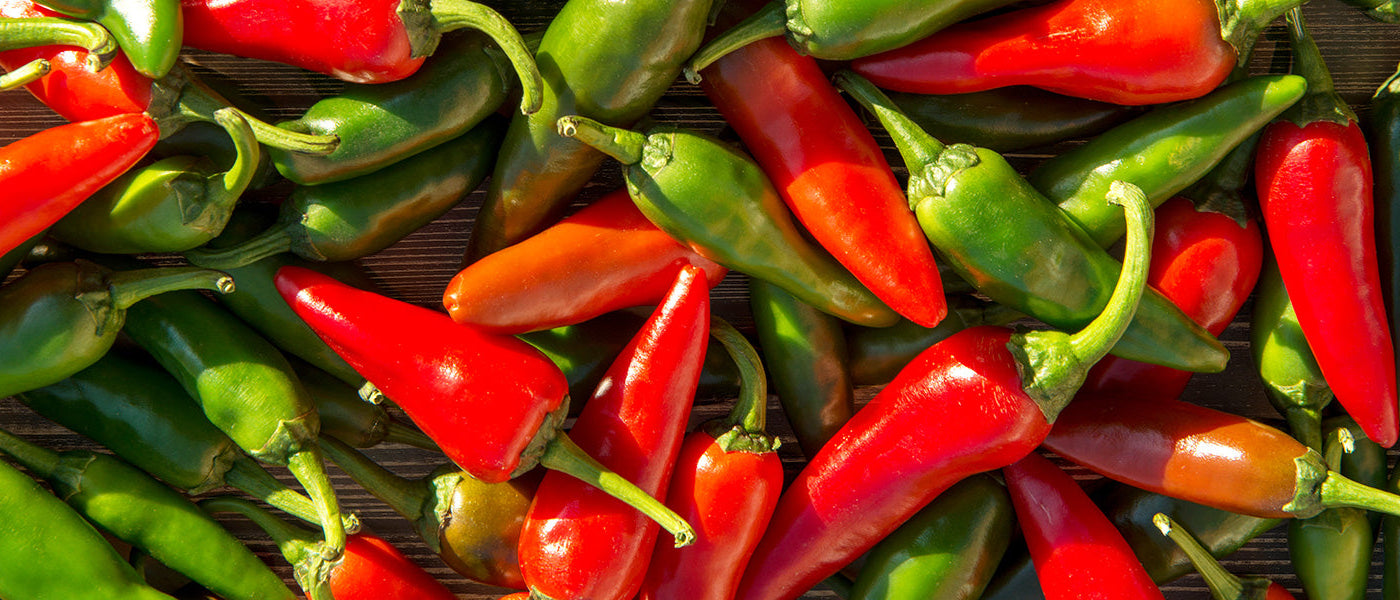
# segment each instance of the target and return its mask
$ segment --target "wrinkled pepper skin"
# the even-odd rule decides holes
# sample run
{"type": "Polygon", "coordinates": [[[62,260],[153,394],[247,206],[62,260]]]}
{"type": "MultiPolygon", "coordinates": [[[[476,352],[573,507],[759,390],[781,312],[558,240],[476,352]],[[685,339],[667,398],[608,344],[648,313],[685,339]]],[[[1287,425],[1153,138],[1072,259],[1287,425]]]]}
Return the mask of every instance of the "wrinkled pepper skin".
{"type": "Polygon", "coordinates": [[[727,273],[727,269],[689,249],[652,224],[633,203],[624,189],[609,193],[573,215],[527,239],[473,263],[454,276],[443,295],[443,305],[455,321],[498,334],[518,334],[577,324],[618,309],[655,304],[666,295],[677,273],[688,264],[702,268],[707,286],[717,286],[727,273]]]}
{"type": "Polygon", "coordinates": [[[136,70],[147,77],[160,78],[170,70],[179,57],[183,36],[183,17],[179,0],[143,0],[136,2],[117,0],[39,0],[38,4],[71,17],[94,21],[106,28],[118,42],[124,54],[136,70]]]}
{"type": "Polygon", "coordinates": [[[1072,138],[1091,138],[1126,120],[1137,112],[1131,107],[1076,98],[1026,86],[1012,86],[977,92],[941,95],[901,93],[889,93],[890,98],[913,120],[934,137],[953,143],[965,143],[1003,153],[1045,146],[1072,138]]]}

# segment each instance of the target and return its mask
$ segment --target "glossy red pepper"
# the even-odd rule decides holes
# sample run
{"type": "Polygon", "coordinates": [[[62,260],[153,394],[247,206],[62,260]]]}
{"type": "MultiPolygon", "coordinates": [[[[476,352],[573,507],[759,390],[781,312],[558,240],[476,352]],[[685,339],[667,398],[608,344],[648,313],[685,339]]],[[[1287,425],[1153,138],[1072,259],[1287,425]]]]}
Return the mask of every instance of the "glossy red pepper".
{"type": "MultiPolygon", "coordinates": [[[[569,433],[581,447],[618,474],[633,481],[650,495],[662,495],[668,487],[698,383],[708,336],[710,312],[709,291],[700,269],[687,265],[676,275],[671,289],[627,347],[617,356],[569,433]]],[[[576,479],[548,472],[537,490],[521,531],[519,550],[522,574],[532,595],[558,600],[627,600],[634,597],[642,583],[657,535],[657,528],[646,516],[576,479]]]]}
{"type": "Polygon", "coordinates": [[[779,505],[746,570],[736,597],[741,600],[792,600],[863,553],[950,486],[969,475],[1010,465],[1038,447],[1060,410],[1070,401],[1089,367],[1116,342],[1132,318],[1145,281],[1151,233],[1151,212],[1140,189],[1116,183],[1109,197],[1123,205],[1131,221],[1124,269],[1105,312],[1073,336],[1047,330],[1016,335],[1004,328],[985,326],[964,330],[921,353],[814,456],[779,500],[779,505]]]}
{"type": "Polygon", "coordinates": [[[1336,398],[1371,440],[1390,448],[1400,434],[1397,401],[1395,353],[1386,315],[1375,243],[1372,169],[1366,141],[1353,113],[1334,91],[1330,75],[1296,10],[1287,15],[1294,52],[1294,71],[1308,79],[1309,94],[1262,133],[1255,169],[1257,190],[1265,227],[1299,323],[1320,368],[1336,398]]]}
{"type": "Polygon", "coordinates": [[[1019,526],[1025,537],[1046,600],[1112,600],[1153,599],[1162,600],[1163,596],[1119,531],[1072,478],[1042,456],[1033,453],[1003,470],[1019,526]]]}
{"type": "Polygon", "coordinates": [[[624,188],[604,196],[568,218],[527,239],[485,257],[459,272],[449,283],[443,297],[444,305],[454,320],[494,333],[516,334],[576,324],[618,309],[657,304],[667,293],[679,271],[687,264],[702,268],[707,285],[713,287],[723,279],[728,269],[700,256],[656,227],[637,209],[624,188]]]}
{"type": "Polygon", "coordinates": [[[854,61],[850,68],[884,89],[931,94],[965,93],[1013,85],[1029,85],[1064,94],[1126,105],[1155,104],[1200,97],[1219,85],[1248,53],[1260,31],[1287,9],[1302,3],[1298,0],[1061,0],[954,26],[909,46],[854,61]]]}
{"type": "Polygon", "coordinates": [[[782,38],[771,38],[752,43],[727,55],[703,71],[702,88],[774,184],[789,208],[812,236],[874,294],[901,315],[925,327],[934,327],[948,312],[941,280],[930,248],[900,186],[873,136],[811,57],[801,55],[782,38]]]}
{"type": "Polygon", "coordinates": [[[7,253],[53,224],[96,191],[129,169],[154,146],[158,138],[158,130],[153,120],[143,114],[132,114],[57,126],[0,147],[0,188],[4,189],[4,200],[0,202],[0,255],[7,253]]]}

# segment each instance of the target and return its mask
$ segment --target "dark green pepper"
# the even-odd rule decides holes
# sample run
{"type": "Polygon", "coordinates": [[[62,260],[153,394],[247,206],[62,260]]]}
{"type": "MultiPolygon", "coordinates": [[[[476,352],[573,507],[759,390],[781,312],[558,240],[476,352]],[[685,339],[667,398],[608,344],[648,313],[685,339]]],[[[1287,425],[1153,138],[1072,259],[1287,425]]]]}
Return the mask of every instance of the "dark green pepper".
{"type": "Polygon", "coordinates": [[[1013,86],[966,94],[934,95],[903,93],[889,93],[890,97],[911,119],[936,138],[953,143],[965,143],[1002,153],[1047,145],[1073,138],[1091,137],[1121,122],[1137,112],[1137,108],[1066,96],[1031,87],[1013,86]]]}
{"type": "Polygon", "coordinates": [[[769,179],[751,158],[712,138],[693,132],[665,126],[655,127],[646,134],[610,127],[584,117],[568,116],[559,120],[559,133],[595,147],[623,163],[629,193],[644,215],[661,229],[708,259],[747,275],[773,283],[813,307],[856,324],[888,327],[899,317],[824,250],[805,240],[769,179]]]}
{"type": "Polygon", "coordinates": [[[267,600],[296,598],[279,577],[241,542],[184,496],[124,462],[108,455],[82,450],[57,453],[35,445],[0,429],[0,451],[9,455],[33,474],[48,481],[55,494],[102,530],[142,551],[228,600],[267,600]]]}
{"type": "Polygon", "coordinates": [[[973,300],[949,298],[949,315],[935,327],[927,328],[903,318],[893,326],[882,328],[869,328],[854,326],[845,326],[848,362],[852,382],[857,386],[880,385],[888,383],[917,355],[933,345],[966,328],[981,325],[1006,325],[1025,316],[997,304],[988,304],[973,300]]]}
{"type": "Polygon", "coordinates": [[[1270,254],[1266,259],[1257,284],[1250,332],[1253,357],[1270,403],[1286,418],[1291,434],[1310,448],[1321,451],[1322,437],[1321,412],[1334,398],[1306,341],[1280,275],[1276,262],[1270,254]]]}
{"type": "Polygon", "coordinates": [[[0,290],[0,357],[0,398],[55,383],[89,366],[107,352],[115,340],[132,305],[153,295],[180,289],[207,289],[228,292],[233,290],[233,281],[221,272],[190,268],[169,268],[116,272],[87,261],[42,264],[0,290]]]}
{"type": "Polygon", "coordinates": [[[437,450],[437,445],[423,433],[391,418],[381,405],[361,399],[359,391],[327,373],[297,360],[292,360],[293,368],[315,402],[321,422],[321,435],[334,437],[355,447],[366,448],[385,442],[403,444],[429,450],[437,450]]]}
{"type": "Polygon", "coordinates": [[[98,22],[111,33],[134,68],[141,74],[156,80],[167,74],[177,61],[182,46],[183,32],[183,19],[179,0],[143,0],[134,2],[123,0],[35,0],[38,4],[71,17],[98,22]]]}
{"type": "Polygon", "coordinates": [[[379,252],[442,215],[466,197],[489,174],[505,125],[501,119],[489,119],[460,137],[413,156],[386,169],[358,178],[323,185],[298,187],[282,205],[278,223],[264,233],[238,245],[215,251],[197,250],[186,253],[191,263],[207,265],[219,264],[227,268],[240,267],[287,250],[311,261],[340,261],[356,259],[379,252]]]}
{"type": "MultiPolygon", "coordinates": [[[[838,85],[875,113],[893,138],[911,171],[908,196],[922,228],[939,253],[968,281],[993,300],[1061,329],[1078,330],[1087,325],[1106,304],[1122,267],[1052,203],[1035,190],[999,153],[964,145],[946,146],[920,129],[897,110],[879,90],[856,74],[846,71],[836,74],[838,85]]],[[[1121,357],[1190,371],[1220,372],[1230,355],[1218,341],[1157,291],[1148,288],[1130,326],[1110,352],[1121,357]]]]}
{"type": "MultiPolygon", "coordinates": [[[[1356,508],[1330,508],[1310,518],[1290,520],[1288,524],[1288,547],[1294,570],[1308,598],[1321,598],[1340,600],[1359,600],[1364,597],[1367,590],[1370,561],[1375,540],[1372,527],[1365,510],[1356,508]]],[[[1329,470],[1340,471],[1343,452],[1349,452],[1354,440],[1347,428],[1331,429],[1324,443],[1324,453],[1329,470]]],[[[1384,461],[1382,448],[1382,466],[1384,461]]]]}
{"type": "Polygon", "coordinates": [[[979,598],[1008,547],[1014,530],[1015,513],[1006,489],[989,475],[983,474],[963,480],[945,492],[874,547],[867,555],[850,600],[974,600],[979,598]]]}
{"type": "MultiPolygon", "coordinates": [[[[1371,165],[1374,179],[1373,192],[1375,214],[1377,255],[1390,328],[1392,332],[1400,332],[1400,68],[1381,84],[1371,99],[1371,112],[1366,124],[1366,137],[1371,153],[1371,165]]],[[[1400,353],[1400,335],[1391,335],[1396,348],[1400,353]]]]}
{"type": "Polygon", "coordinates": [[[175,156],[128,172],[94,194],[56,223],[50,233],[56,239],[88,251],[111,254],[129,254],[185,251],[201,246],[219,234],[229,219],[236,204],[253,179],[262,152],[246,121],[233,108],[215,111],[214,116],[237,147],[236,158],[224,172],[213,161],[199,156],[175,156]]]}
{"type": "Polygon", "coordinates": [[[0,256],[0,283],[3,283],[10,273],[26,259],[35,246],[37,246],[44,237],[47,232],[41,232],[18,246],[12,250],[0,256]]]}
{"type": "MultiPolygon", "coordinates": [[[[196,121],[186,125],[173,134],[161,139],[148,155],[157,159],[171,158],[179,156],[195,156],[204,157],[218,165],[231,165],[238,159],[238,149],[235,141],[223,127],[215,123],[196,121]]],[[[258,159],[248,189],[262,189],[278,182],[282,178],[273,167],[270,158],[269,148],[264,146],[258,154],[258,159]]]]}

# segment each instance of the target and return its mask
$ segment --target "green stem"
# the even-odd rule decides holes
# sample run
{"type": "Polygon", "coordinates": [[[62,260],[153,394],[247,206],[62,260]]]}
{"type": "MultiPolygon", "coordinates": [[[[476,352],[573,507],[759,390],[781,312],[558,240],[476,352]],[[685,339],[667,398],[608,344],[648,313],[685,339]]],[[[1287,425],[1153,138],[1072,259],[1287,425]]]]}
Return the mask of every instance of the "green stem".
{"type": "Polygon", "coordinates": [[[759,40],[786,35],[788,30],[788,21],[785,2],[777,0],[768,3],[757,12],[734,27],[715,38],[696,52],[685,65],[683,71],[686,78],[691,84],[698,84],[701,79],[699,72],[727,54],[739,48],[759,40]]]}
{"type": "Polygon", "coordinates": [[[194,120],[217,123],[215,113],[221,109],[230,108],[246,120],[258,141],[268,146],[294,152],[322,155],[332,153],[339,146],[339,137],[332,134],[311,134],[296,132],[271,125],[235,107],[198,79],[186,69],[177,67],[170,73],[184,82],[180,90],[177,109],[182,116],[194,120]]]}
{"type": "Polygon", "coordinates": [[[386,427],[385,442],[402,444],[430,451],[440,451],[440,447],[429,437],[417,429],[390,420],[386,427]]]}
{"type": "Polygon", "coordinates": [[[609,470],[577,446],[563,431],[555,434],[545,446],[544,452],[538,463],[547,468],[565,473],[589,484],[639,510],[675,537],[675,547],[684,547],[695,542],[695,533],[690,524],[655,498],[616,473],[609,470]]]}
{"type": "Polygon", "coordinates": [[[346,541],[346,529],[335,493],[324,467],[323,457],[319,447],[311,445],[289,455],[286,467],[301,484],[316,509],[317,517],[325,537],[324,557],[328,560],[337,560],[343,555],[346,541]]]}
{"type": "Polygon", "coordinates": [[[854,98],[865,108],[876,116],[893,140],[911,174],[920,171],[936,162],[947,146],[932,136],[897,108],[896,104],[872,83],[852,71],[841,70],[832,77],[839,88],[854,98]]]}
{"type": "Polygon", "coordinates": [[[422,538],[430,545],[435,553],[440,553],[437,531],[439,526],[428,506],[433,495],[431,487],[427,481],[406,479],[390,472],[340,440],[327,436],[321,436],[318,441],[326,456],[360,485],[403,517],[412,522],[422,538]],[[429,530],[430,536],[423,533],[429,530]]]}
{"type": "Polygon", "coordinates": [[[1386,514],[1400,516],[1400,496],[1372,488],[1353,481],[1335,472],[1328,472],[1321,486],[1318,495],[1324,508],[1352,507],[1375,511],[1386,514]]]}
{"type": "Polygon", "coordinates": [[[16,69],[10,71],[0,76],[0,91],[7,91],[25,85],[45,76],[53,69],[50,61],[43,59],[35,59],[16,69]]]}
{"type": "Polygon", "coordinates": [[[616,159],[625,165],[633,165],[642,161],[646,138],[644,134],[630,130],[612,127],[582,116],[572,115],[561,117],[557,122],[557,131],[561,136],[574,138],[616,159]]]}
{"type": "Polygon", "coordinates": [[[1245,583],[1242,579],[1226,570],[1210,552],[1203,547],[1199,542],[1164,513],[1156,513],[1153,517],[1153,522],[1163,535],[1169,538],[1180,548],[1203,578],[1216,599],[1238,599],[1244,597],[1245,583]]]}
{"type": "Polygon", "coordinates": [[[432,0],[431,13],[440,31],[445,32],[463,28],[471,28],[481,31],[493,40],[513,65],[522,89],[521,110],[522,114],[531,114],[539,110],[543,101],[543,82],[534,58],[534,53],[518,31],[499,13],[483,5],[465,0],[432,0]]]}
{"type": "Polygon", "coordinates": [[[1338,427],[1328,437],[1324,445],[1323,458],[1329,471],[1340,471],[1343,455],[1352,453],[1355,449],[1355,440],[1348,429],[1338,427]]]}
{"type": "Polygon", "coordinates": [[[1293,62],[1292,72],[1305,78],[1307,82],[1307,94],[1285,113],[1287,119],[1301,127],[1313,122],[1328,121],[1344,126],[1356,120],[1356,116],[1345,101],[1336,93],[1333,79],[1313,38],[1304,25],[1301,9],[1294,8],[1285,13],[1292,50],[1293,62]]]}
{"type": "Polygon", "coordinates": [[[234,292],[234,280],[225,273],[207,269],[191,267],[161,267],[126,271],[118,271],[108,274],[106,279],[113,304],[116,308],[125,309],[146,298],[159,294],[172,291],[196,289],[204,289],[226,294],[234,292]]]}
{"type": "Polygon", "coordinates": [[[235,513],[247,518],[269,535],[287,561],[294,566],[296,580],[312,600],[333,600],[328,583],[330,572],[338,563],[325,557],[324,543],[316,539],[312,533],[289,524],[249,501],[233,497],[213,497],[199,501],[198,506],[210,515],[221,513],[235,513]]]}
{"type": "Polygon", "coordinates": [[[53,480],[58,477],[63,458],[57,453],[41,447],[21,438],[6,430],[0,429],[0,451],[11,456],[28,470],[39,477],[48,480],[53,480]]]}
{"type": "MultiPolygon", "coordinates": [[[[309,523],[320,525],[317,509],[310,499],[284,485],[251,459],[245,456],[232,462],[230,468],[224,475],[224,482],[230,486],[240,490],[292,516],[309,523]]],[[[343,515],[343,522],[346,530],[353,533],[359,529],[358,517],[348,513],[343,515]]]]}
{"type": "Polygon", "coordinates": [[[1134,315],[1145,288],[1149,264],[1154,225],[1152,208],[1141,189],[1129,183],[1115,181],[1111,185],[1107,200],[1124,208],[1127,217],[1128,229],[1122,270],[1109,301],[1103,312],[1084,328],[1069,338],[1078,360],[1091,365],[1105,356],[1126,330],[1134,315]]]}
{"type": "Polygon", "coordinates": [[[206,184],[205,198],[208,203],[217,206],[231,206],[238,200],[257,174],[257,169],[261,156],[261,149],[249,125],[239,112],[231,108],[224,108],[214,112],[214,118],[229,134],[234,143],[236,153],[234,162],[227,171],[210,179],[206,184]]]}
{"type": "MultiPolygon", "coordinates": [[[[1323,452],[1323,438],[1321,430],[1321,415],[1319,411],[1304,405],[1290,405],[1283,411],[1285,419],[1288,424],[1289,430],[1293,437],[1306,446],[1319,452],[1323,452]]],[[[1330,394],[1329,390],[1323,390],[1330,394]]]]}
{"type": "Polygon", "coordinates": [[[238,244],[218,250],[197,249],[184,252],[185,258],[191,263],[209,268],[226,269],[239,268],[278,254],[290,251],[293,245],[293,230],[301,226],[300,223],[279,221],[266,231],[238,244]]]}
{"type": "Polygon", "coordinates": [[[1248,64],[1256,41],[1261,33],[1282,14],[1302,4],[1306,0],[1215,0],[1221,25],[1221,38],[1232,46],[1237,54],[1237,66],[1244,66],[1248,64]]]}
{"type": "Polygon", "coordinates": [[[34,18],[10,18],[0,19],[0,51],[23,48],[57,45],[82,47],[89,53],[86,66],[93,71],[98,71],[106,67],[115,57],[119,49],[117,42],[106,29],[94,23],[51,17],[34,18]]]}
{"type": "Polygon", "coordinates": [[[744,336],[727,321],[717,316],[711,316],[710,334],[722,344],[739,369],[741,380],[739,397],[727,418],[727,424],[731,426],[742,426],[748,433],[764,433],[766,428],[767,381],[761,361],[757,352],[744,336]]]}

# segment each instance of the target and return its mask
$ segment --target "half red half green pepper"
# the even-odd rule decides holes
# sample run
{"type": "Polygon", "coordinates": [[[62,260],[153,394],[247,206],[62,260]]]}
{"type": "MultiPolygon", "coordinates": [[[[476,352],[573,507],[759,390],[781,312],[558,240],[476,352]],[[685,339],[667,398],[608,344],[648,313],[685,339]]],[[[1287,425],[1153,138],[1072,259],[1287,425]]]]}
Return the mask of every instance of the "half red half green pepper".
{"type": "Polygon", "coordinates": [[[1163,535],[1169,538],[1183,550],[1203,577],[1213,596],[1218,600],[1293,600],[1294,596],[1276,582],[1259,578],[1241,578],[1226,571],[1214,557],[1193,537],[1166,514],[1159,513],[1152,519],[1163,535]]]}
{"type": "Polygon", "coordinates": [[[143,75],[153,78],[163,77],[174,65],[179,57],[183,36],[183,18],[179,0],[144,0],[137,2],[118,0],[37,0],[38,4],[68,16],[95,22],[110,31],[135,69],[143,75]]]}

